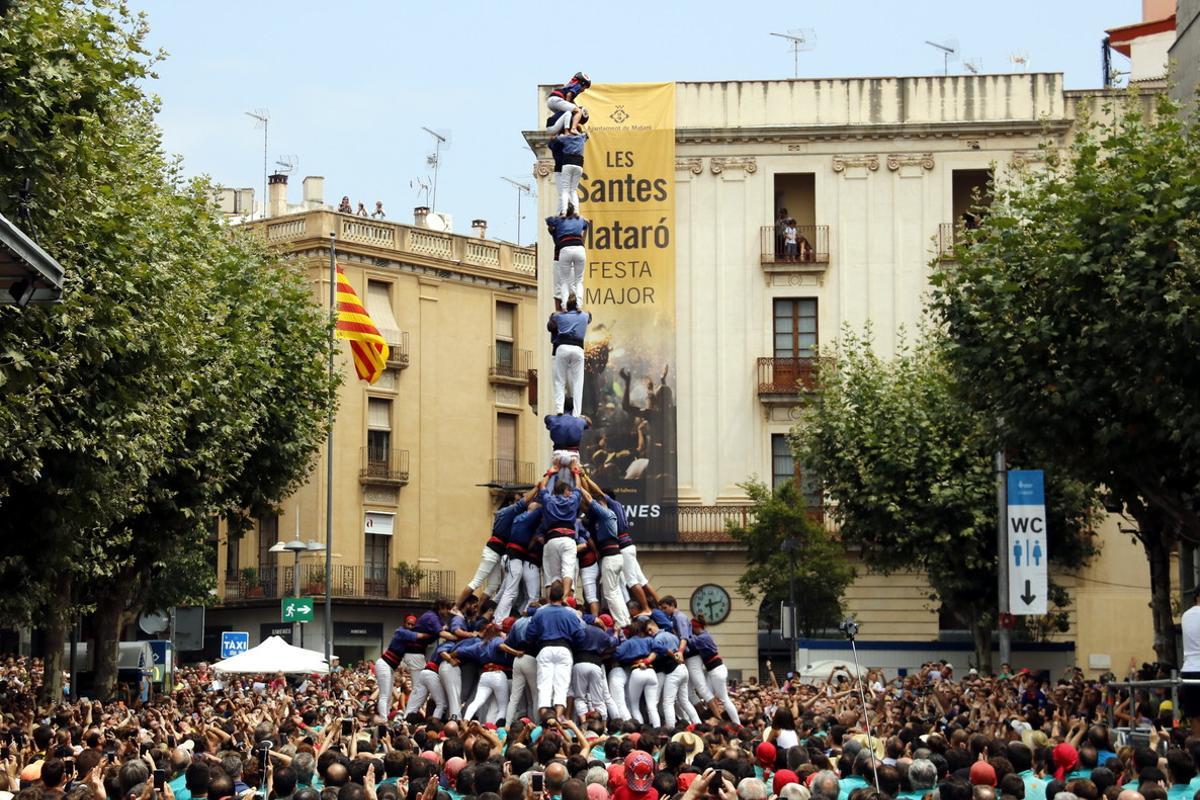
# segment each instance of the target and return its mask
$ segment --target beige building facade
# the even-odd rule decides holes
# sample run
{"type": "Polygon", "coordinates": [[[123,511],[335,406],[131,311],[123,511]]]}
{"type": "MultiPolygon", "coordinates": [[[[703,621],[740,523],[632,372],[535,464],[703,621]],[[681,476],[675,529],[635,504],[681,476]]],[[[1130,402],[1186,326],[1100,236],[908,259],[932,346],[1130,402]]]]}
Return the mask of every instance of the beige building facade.
{"type": "MultiPolygon", "coordinates": [[[[306,179],[304,204],[288,207],[285,198],[273,197],[271,207],[279,214],[249,224],[288,260],[302,265],[312,280],[314,301],[328,309],[331,232],[336,234],[336,259],[391,347],[387,372],[372,386],[356,378],[347,343],[341,343],[335,365],[344,377],[334,428],[333,471],[332,581],[334,650],[345,662],[376,657],[406,613],[425,607],[437,596],[453,597],[474,573],[501,486],[531,483],[542,426],[530,403],[531,348],[541,347],[536,302],[536,251],[485,238],[486,223],[476,219],[471,237],[428,228],[427,209],[418,208],[411,224],[339,214],[327,209],[316,195],[320,178],[306,179]]],[[[254,529],[232,542],[223,529],[218,536],[218,603],[207,610],[206,645],[211,650],[223,630],[247,630],[252,646],[271,633],[288,634],[291,627],[281,621],[280,599],[295,592],[294,554],[269,552],[279,540],[326,541],[326,452],[323,447],[306,484],[283,503],[279,516],[257,521],[254,529]]],[[[316,619],[303,627],[305,647],[323,648],[324,552],[305,552],[300,559],[299,594],[316,599],[316,619]]],[[[282,194],[287,184],[273,181],[271,189],[282,194]]]]}
{"type": "MultiPolygon", "coordinates": [[[[811,369],[813,352],[834,342],[843,326],[872,326],[880,355],[892,355],[903,337],[914,338],[921,325],[932,259],[949,256],[955,228],[987,183],[1044,161],[1043,140],[1063,147],[1081,106],[1095,107],[1105,93],[1065,91],[1060,73],[967,76],[676,83],[676,307],[674,392],[677,404],[679,534],[673,542],[639,545],[643,566],[654,584],[686,602],[698,585],[717,584],[733,601],[729,618],[711,629],[734,676],[756,675],[765,652],[782,641],[758,630],[758,608],[747,605],[735,590],[744,561],[725,532],[725,522],[747,518],[747,498],[738,484],[753,476],[775,483],[798,475],[784,438],[797,419],[798,384],[811,369]],[[805,240],[796,263],[781,257],[774,225],[784,207],[805,240]]],[[[1100,532],[1101,555],[1079,575],[1062,577],[1073,593],[1070,625],[1013,656],[1037,667],[1077,664],[1094,675],[1152,653],[1147,569],[1141,552],[1111,519],[1100,532]]],[[[971,646],[940,620],[921,575],[878,576],[861,569],[846,598],[849,612],[859,620],[867,662],[887,667],[913,666],[934,655],[965,663],[971,646]]],[[[529,133],[537,151],[541,213],[552,214],[553,176],[538,132],[529,133]]],[[[539,249],[540,316],[550,313],[552,247],[539,249]]],[[[817,647],[802,651],[801,661],[835,657],[817,647]]],[[[542,405],[550,402],[549,380],[540,387],[542,405]]],[[[548,353],[538,366],[549,375],[548,353]]]]}

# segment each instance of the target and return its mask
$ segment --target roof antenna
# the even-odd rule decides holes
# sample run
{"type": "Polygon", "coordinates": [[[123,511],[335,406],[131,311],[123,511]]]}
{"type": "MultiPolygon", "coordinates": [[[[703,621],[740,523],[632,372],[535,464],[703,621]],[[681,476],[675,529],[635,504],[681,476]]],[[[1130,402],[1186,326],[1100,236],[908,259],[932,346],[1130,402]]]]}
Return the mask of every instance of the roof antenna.
{"type": "Polygon", "coordinates": [[[959,44],[957,39],[950,39],[943,43],[926,40],[925,43],[937,49],[942,51],[944,60],[944,76],[948,76],[948,65],[951,60],[957,60],[959,56],[959,44]]]}
{"type": "Polygon", "coordinates": [[[803,51],[810,51],[816,48],[816,34],[813,28],[790,29],[786,34],[771,31],[770,35],[788,40],[794,57],[794,78],[798,78],[798,69],[799,53],[803,51]]]}

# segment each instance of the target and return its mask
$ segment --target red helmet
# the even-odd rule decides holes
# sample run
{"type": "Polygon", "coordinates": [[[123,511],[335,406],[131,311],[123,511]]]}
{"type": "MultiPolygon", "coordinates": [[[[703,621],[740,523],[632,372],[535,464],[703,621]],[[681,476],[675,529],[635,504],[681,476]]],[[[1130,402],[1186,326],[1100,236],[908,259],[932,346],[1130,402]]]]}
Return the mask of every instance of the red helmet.
{"type": "Polygon", "coordinates": [[[651,787],[653,781],[655,767],[653,759],[650,754],[642,750],[634,750],[627,755],[624,760],[624,768],[626,785],[633,791],[639,793],[648,791],[651,787]]]}

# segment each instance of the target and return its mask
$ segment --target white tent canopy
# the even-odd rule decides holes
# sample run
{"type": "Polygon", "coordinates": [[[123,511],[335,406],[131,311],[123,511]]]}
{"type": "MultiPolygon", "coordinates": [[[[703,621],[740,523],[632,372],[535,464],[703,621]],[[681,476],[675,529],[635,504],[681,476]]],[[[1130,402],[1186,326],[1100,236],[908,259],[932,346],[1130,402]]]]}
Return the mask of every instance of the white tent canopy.
{"type": "Polygon", "coordinates": [[[271,636],[257,646],[230,658],[218,662],[213,665],[215,671],[225,673],[312,673],[327,674],[328,668],[324,656],[318,652],[290,645],[278,636],[271,636]]]}

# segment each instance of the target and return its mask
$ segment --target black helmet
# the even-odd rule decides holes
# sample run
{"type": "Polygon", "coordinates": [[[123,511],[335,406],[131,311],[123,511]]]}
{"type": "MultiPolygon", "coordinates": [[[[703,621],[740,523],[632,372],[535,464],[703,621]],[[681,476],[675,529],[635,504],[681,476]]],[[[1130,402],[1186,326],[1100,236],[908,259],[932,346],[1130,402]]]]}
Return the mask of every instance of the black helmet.
{"type": "Polygon", "coordinates": [[[591,83],[590,79],[586,73],[579,71],[573,77],[573,81],[574,81],[582,85],[586,88],[590,87],[591,83]]]}

